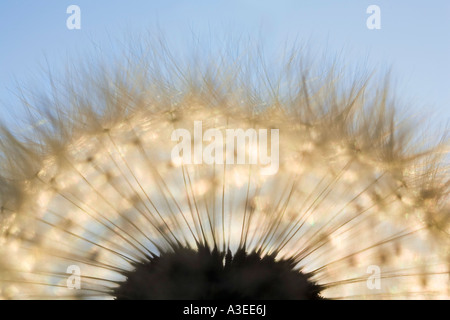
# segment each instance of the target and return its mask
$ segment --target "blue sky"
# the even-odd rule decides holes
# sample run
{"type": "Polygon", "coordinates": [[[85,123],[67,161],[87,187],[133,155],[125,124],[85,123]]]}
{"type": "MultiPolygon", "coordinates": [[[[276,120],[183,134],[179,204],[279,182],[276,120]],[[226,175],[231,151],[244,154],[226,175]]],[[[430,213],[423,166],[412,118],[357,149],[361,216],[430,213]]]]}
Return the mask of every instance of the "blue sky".
{"type": "Polygon", "coordinates": [[[78,57],[83,51],[92,48],[93,41],[107,41],[109,36],[119,36],[131,31],[141,32],[146,28],[153,29],[157,24],[167,37],[176,41],[190,36],[192,32],[212,34],[216,33],[237,32],[262,37],[267,46],[282,44],[285,40],[306,39],[321,48],[327,47],[331,52],[345,49],[347,62],[368,63],[377,66],[391,66],[402,97],[407,101],[413,101],[414,107],[426,116],[432,116],[445,126],[450,118],[450,1],[444,0],[425,1],[403,0],[378,1],[348,0],[344,1],[328,0],[277,0],[273,1],[259,0],[201,0],[197,1],[99,0],[17,0],[13,1],[2,1],[0,5],[0,117],[7,117],[5,111],[18,108],[14,96],[14,79],[26,83],[47,60],[50,65],[62,65],[68,57],[78,57]],[[66,8],[73,3],[81,8],[81,30],[68,30],[66,26],[66,8]],[[367,7],[374,4],[381,8],[381,30],[370,30],[366,27],[367,7]]]}

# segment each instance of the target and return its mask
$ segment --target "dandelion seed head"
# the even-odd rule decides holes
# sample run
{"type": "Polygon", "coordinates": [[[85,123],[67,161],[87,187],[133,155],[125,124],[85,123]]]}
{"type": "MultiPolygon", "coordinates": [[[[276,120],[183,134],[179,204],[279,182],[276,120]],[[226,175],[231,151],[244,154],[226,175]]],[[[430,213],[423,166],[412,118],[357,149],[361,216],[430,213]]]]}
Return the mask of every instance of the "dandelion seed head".
{"type": "MultiPolygon", "coordinates": [[[[173,292],[186,292],[185,298],[223,298],[237,292],[241,298],[448,298],[449,238],[448,172],[440,159],[444,143],[421,149],[413,130],[393,116],[395,108],[387,98],[389,85],[378,87],[364,79],[355,79],[349,88],[335,73],[313,76],[292,59],[273,76],[263,71],[264,61],[250,61],[223,56],[214,67],[207,63],[193,67],[161,58],[155,50],[148,63],[130,60],[122,68],[112,67],[91,68],[54,88],[61,96],[45,99],[49,109],[36,110],[40,125],[32,127],[31,134],[21,135],[3,125],[0,131],[0,244],[0,294],[2,298],[183,298],[173,292]],[[193,135],[195,121],[202,121],[203,131],[214,128],[223,133],[229,128],[279,130],[279,169],[272,175],[261,174],[261,164],[193,164],[171,158],[171,150],[177,143],[170,138],[175,129],[186,129],[193,135]],[[77,264],[82,272],[80,290],[67,289],[67,267],[77,264]],[[371,264],[381,268],[381,287],[373,290],[367,286],[371,264]],[[276,289],[267,278],[284,283],[276,289]],[[295,291],[287,279],[300,284],[295,291]],[[205,281],[205,271],[215,276],[205,281]]],[[[234,147],[234,157],[243,151],[248,159],[258,151],[255,144],[245,150],[234,147]]]]}

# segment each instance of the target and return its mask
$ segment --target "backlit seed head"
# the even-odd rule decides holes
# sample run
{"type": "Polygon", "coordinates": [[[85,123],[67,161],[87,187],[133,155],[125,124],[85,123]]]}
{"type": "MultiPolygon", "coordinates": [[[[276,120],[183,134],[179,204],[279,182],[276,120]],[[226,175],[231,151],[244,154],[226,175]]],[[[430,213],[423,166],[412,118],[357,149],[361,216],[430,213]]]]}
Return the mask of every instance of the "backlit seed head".
{"type": "MultiPolygon", "coordinates": [[[[394,117],[395,108],[388,83],[382,86],[356,75],[350,85],[334,72],[313,74],[298,54],[284,65],[269,64],[250,51],[243,57],[221,55],[199,60],[195,66],[165,55],[166,48],[153,46],[150,55],[129,54],[126,64],[113,64],[87,70],[79,68],[53,88],[59,94],[47,96],[45,105],[29,100],[30,114],[41,122],[25,132],[4,125],[0,129],[0,295],[4,298],[221,298],[233,295],[243,298],[313,299],[322,298],[448,298],[449,225],[448,172],[442,159],[447,153],[445,142],[424,146],[412,127],[394,117]],[[192,136],[195,121],[202,121],[203,130],[250,129],[279,129],[279,170],[271,175],[262,175],[259,164],[190,164],[172,161],[171,152],[177,142],[170,138],[175,129],[187,129],[192,136]],[[68,269],[73,264],[81,269],[81,289],[72,291],[67,287],[68,269]],[[374,265],[381,269],[379,289],[370,288],[368,268],[374,265]],[[293,288],[291,281],[302,284],[293,288]]],[[[237,156],[242,150],[236,145],[233,151],[237,156]]]]}

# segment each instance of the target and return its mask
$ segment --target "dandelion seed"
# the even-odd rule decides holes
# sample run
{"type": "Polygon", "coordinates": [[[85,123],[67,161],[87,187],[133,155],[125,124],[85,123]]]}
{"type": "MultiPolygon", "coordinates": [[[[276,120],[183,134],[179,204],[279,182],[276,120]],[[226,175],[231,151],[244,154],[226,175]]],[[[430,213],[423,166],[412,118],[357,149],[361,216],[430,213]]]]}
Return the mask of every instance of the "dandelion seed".
{"type": "MultiPolygon", "coordinates": [[[[178,61],[162,47],[140,57],[135,51],[125,64],[77,71],[78,76],[53,87],[54,94],[40,101],[25,100],[30,115],[39,120],[22,134],[1,126],[0,155],[0,298],[12,298],[220,299],[225,298],[261,299],[449,298],[449,238],[448,171],[440,158],[446,154],[444,142],[426,149],[414,132],[394,117],[387,85],[377,87],[364,79],[355,80],[350,86],[333,72],[314,75],[302,63],[301,58],[291,58],[283,68],[263,69],[269,64],[250,55],[238,58],[224,55],[214,59],[215,64],[197,62],[195,66],[178,61]],[[188,164],[171,160],[172,132],[177,129],[190,130],[196,121],[223,132],[227,129],[279,129],[279,171],[263,176],[255,163],[233,164],[188,164]],[[78,266],[81,273],[80,290],[67,289],[67,268],[72,265],[78,266]],[[367,268],[374,265],[380,267],[380,288],[369,288],[367,268]]],[[[236,150],[256,156],[257,150],[253,144],[249,150],[236,150]]]]}

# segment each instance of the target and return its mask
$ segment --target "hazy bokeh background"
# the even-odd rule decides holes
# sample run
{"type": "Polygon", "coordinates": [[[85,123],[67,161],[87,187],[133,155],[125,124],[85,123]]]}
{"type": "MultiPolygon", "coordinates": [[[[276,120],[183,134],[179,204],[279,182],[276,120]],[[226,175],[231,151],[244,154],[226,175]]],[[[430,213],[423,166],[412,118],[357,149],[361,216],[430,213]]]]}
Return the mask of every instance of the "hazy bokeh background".
{"type": "Polygon", "coordinates": [[[283,45],[286,41],[299,42],[305,40],[321,49],[339,52],[344,49],[346,60],[353,63],[381,68],[391,65],[400,96],[408,105],[411,101],[415,110],[425,117],[432,117],[434,124],[445,127],[450,117],[450,40],[450,1],[445,0],[423,1],[390,0],[386,1],[374,0],[370,1],[354,0],[339,1],[333,0],[304,1],[298,0],[228,0],[202,1],[94,0],[19,0],[15,1],[0,1],[0,118],[13,120],[9,111],[17,108],[17,102],[14,95],[15,81],[22,85],[48,65],[52,67],[62,66],[68,59],[79,56],[98,42],[119,38],[128,33],[160,29],[170,41],[183,40],[195,34],[206,34],[215,40],[216,34],[241,33],[263,39],[267,47],[283,45]],[[81,30],[68,30],[66,26],[67,8],[71,3],[81,7],[81,30]],[[369,30],[366,26],[366,21],[370,14],[366,13],[367,6],[377,4],[381,10],[381,30],[369,30]]]}

